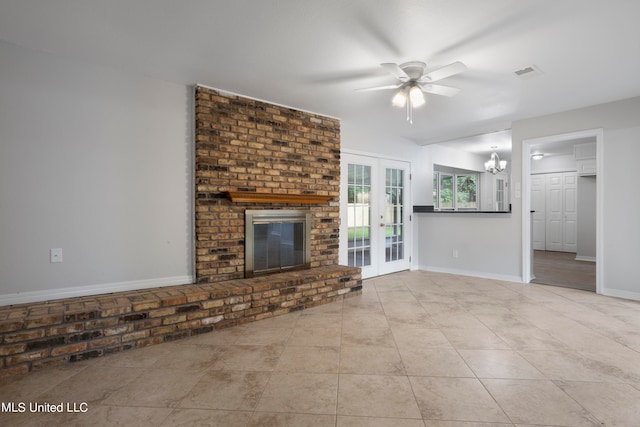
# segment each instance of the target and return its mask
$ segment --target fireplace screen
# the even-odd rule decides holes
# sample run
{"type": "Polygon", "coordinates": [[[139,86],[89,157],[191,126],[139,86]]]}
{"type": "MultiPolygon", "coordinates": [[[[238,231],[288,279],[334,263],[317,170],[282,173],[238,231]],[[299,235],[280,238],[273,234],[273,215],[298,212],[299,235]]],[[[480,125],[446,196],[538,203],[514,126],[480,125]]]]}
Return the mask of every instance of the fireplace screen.
{"type": "Polygon", "coordinates": [[[246,250],[245,263],[245,277],[252,277],[259,274],[263,274],[298,268],[308,268],[310,264],[310,247],[311,213],[307,211],[293,210],[245,210],[245,246],[246,250]]]}

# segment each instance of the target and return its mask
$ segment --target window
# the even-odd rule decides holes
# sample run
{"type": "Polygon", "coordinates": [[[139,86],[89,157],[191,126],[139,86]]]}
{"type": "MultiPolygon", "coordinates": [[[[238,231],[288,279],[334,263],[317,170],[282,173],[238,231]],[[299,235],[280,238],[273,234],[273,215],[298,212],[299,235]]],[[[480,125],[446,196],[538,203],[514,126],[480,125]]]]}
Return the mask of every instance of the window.
{"type": "Polygon", "coordinates": [[[456,209],[461,210],[477,210],[477,192],[478,174],[470,174],[468,175],[456,175],[456,209]]]}
{"type": "Polygon", "coordinates": [[[434,186],[433,190],[434,198],[434,208],[437,210],[478,210],[479,174],[472,171],[458,171],[454,172],[439,170],[434,170],[434,186]]]}
{"type": "Polygon", "coordinates": [[[455,209],[454,200],[454,175],[447,174],[443,173],[439,173],[438,185],[438,191],[439,209],[455,209]]]}

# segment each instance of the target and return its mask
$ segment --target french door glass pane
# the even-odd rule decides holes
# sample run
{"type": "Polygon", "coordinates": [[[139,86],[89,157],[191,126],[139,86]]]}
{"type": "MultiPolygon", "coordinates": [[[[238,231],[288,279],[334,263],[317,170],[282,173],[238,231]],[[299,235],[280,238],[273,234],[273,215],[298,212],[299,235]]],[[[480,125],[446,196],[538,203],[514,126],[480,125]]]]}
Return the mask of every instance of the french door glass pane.
{"type": "Polygon", "coordinates": [[[371,187],[371,167],[366,165],[348,164],[348,264],[351,266],[358,266],[358,267],[371,265],[371,244],[370,240],[371,230],[371,209],[370,205],[371,187]]]}
{"type": "Polygon", "coordinates": [[[385,211],[384,215],[385,225],[385,260],[386,262],[404,259],[404,224],[403,219],[404,197],[404,171],[400,169],[387,168],[385,180],[385,211]]]}

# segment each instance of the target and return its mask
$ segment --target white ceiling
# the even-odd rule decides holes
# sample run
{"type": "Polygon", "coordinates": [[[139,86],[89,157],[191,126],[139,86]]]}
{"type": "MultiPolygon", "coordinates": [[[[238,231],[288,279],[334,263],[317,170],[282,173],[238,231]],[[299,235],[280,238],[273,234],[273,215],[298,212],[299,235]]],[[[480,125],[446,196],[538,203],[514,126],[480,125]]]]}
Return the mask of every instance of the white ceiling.
{"type": "Polygon", "coordinates": [[[381,134],[399,135],[424,144],[508,129],[512,121],[640,95],[640,1],[630,0],[392,0],[233,0],[0,0],[0,40],[77,60],[87,61],[184,84],[201,84],[343,119],[351,125],[368,127],[381,134]],[[395,82],[378,64],[385,62],[400,63],[413,60],[427,61],[428,70],[461,60],[470,70],[441,82],[461,88],[461,93],[452,98],[429,95],[427,105],[415,111],[413,126],[405,121],[405,111],[390,106],[391,92],[358,92],[354,89],[395,82]],[[535,64],[544,74],[530,79],[517,78],[513,71],[535,64]]]}
{"type": "Polygon", "coordinates": [[[492,152],[496,152],[500,159],[510,161],[512,148],[511,129],[483,134],[470,136],[439,143],[439,145],[487,157],[488,160],[492,152]]]}

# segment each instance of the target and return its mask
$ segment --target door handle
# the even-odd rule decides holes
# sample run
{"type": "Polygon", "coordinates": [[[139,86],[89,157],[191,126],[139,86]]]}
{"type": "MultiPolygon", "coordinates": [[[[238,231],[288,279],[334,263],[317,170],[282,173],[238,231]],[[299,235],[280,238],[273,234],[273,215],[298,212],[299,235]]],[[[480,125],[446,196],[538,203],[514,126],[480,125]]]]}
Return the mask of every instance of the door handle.
{"type": "Polygon", "coordinates": [[[386,225],[384,223],[380,223],[380,227],[384,227],[386,225]]]}

